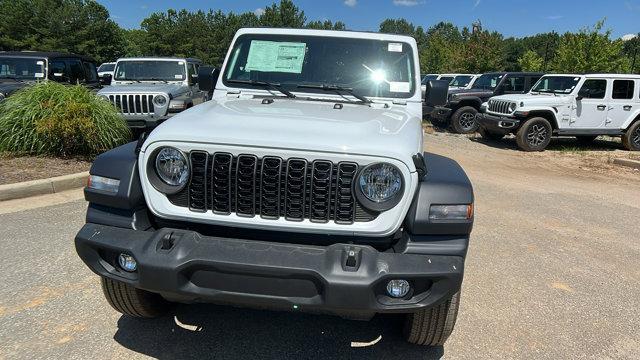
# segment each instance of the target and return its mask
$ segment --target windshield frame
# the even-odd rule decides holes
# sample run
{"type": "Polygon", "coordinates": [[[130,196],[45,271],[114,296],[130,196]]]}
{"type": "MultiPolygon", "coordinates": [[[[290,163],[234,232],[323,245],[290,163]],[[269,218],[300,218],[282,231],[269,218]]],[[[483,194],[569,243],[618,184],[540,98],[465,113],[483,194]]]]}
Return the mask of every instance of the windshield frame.
{"type": "Polygon", "coordinates": [[[581,76],[573,75],[544,75],[532,86],[529,92],[531,94],[535,93],[563,95],[570,95],[575,93],[582,78],[581,76]],[[570,92],[553,90],[554,91],[548,91],[534,90],[545,78],[563,78],[572,79],[575,83],[572,88],[570,92]]]}
{"type": "Polygon", "coordinates": [[[486,73],[477,77],[473,82],[471,89],[480,90],[491,91],[495,91],[500,85],[506,76],[508,74],[504,73],[486,73]],[[492,76],[496,77],[499,80],[496,83],[495,87],[476,87],[478,86],[478,82],[485,76],[487,77],[492,76]]]}
{"type": "MultiPolygon", "coordinates": [[[[315,34],[303,34],[274,32],[245,32],[237,35],[227,53],[220,75],[219,83],[223,86],[220,89],[249,90],[272,95],[272,91],[256,85],[231,83],[227,80],[238,79],[229,77],[230,69],[236,65],[236,50],[240,41],[249,42],[253,40],[258,40],[278,42],[292,42],[298,40],[302,42],[309,38],[325,38],[331,40],[355,40],[385,43],[395,43],[402,44],[407,51],[403,51],[408,58],[408,70],[409,92],[399,92],[397,96],[377,96],[362,92],[359,88],[349,89],[369,99],[377,99],[385,101],[401,100],[406,101],[420,95],[420,87],[421,75],[416,73],[419,69],[417,67],[415,49],[412,43],[403,39],[393,39],[382,37],[334,36],[326,34],[319,35],[315,34]]],[[[304,100],[309,94],[318,99],[332,99],[337,97],[341,99],[351,95],[347,93],[340,94],[334,91],[328,91],[320,88],[316,89],[304,88],[304,90],[297,86],[306,85],[324,85],[345,87],[345,84],[319,84],[312,81],[296,81],[292,82],[277,83],[278,85],[292,92],[306,95],[297,97],[304,100]]]]}
{"type": "Polygon", "coordinates": [[[462,88],[469,86],[474,80],[474,76],[472,75],[458,75],[454,77],[449,84],[449,86],[460,87],[464,87],[462,88]],[[454,85],[454,84],[458,78],[463,78],[467,79],[466,83],[462,85],[461,84],[457,85],[454,85]]]}
{"type": "Polygon", "coordinates": [[[45,80],[49,77],[47,76],[48,70],[48,59],[44,57],[25,56],[13,55],[0,55],[0,59],[5,58],[15,59],[19,59],[36,61],[42,61],[43,63],[41,66],[43,77],[22,77],[18,76],[12,77],[6,77],[0,74],[0,80],[7,80],[30,81],[40,81],[45,80]]]}
{"type": "Polygon", "coordinates": [[[97,67],[97,72],[115,72],[116,63],[104,63],[97,67]],[[100,69],[104,66],[108,66],[112,68],[110,69],[100,69]]]}
{"type": "Polygon", "coordinates": [[[166,59],[144,58],[131,58],[127,59],[118,60],[114,68],[113,73],[113,80],[121,82],[155,82],[159,81],[164,82],[184,82],[187,78],[187,69],[188,61],[185,59],[166,59]],[[140,78],[136,79],[126,78],[118,78],[118,69],[121,63],[125,63],[126,62],[174,62],[179,64],[179,62],[183,62],[182,69],[182,79],[164,77],[151,79],[152,78],[140,78]]]}

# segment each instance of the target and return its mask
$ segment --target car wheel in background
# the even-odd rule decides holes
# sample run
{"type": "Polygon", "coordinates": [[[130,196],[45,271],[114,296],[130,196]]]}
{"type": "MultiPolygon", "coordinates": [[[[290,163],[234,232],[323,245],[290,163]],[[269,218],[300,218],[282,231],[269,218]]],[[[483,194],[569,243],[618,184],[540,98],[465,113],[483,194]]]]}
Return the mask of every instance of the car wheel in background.
{"type": "Polygon", "coordinates": [[[456,133],[464,134],[468,134],[473,133],[477,131],[479,126],[475,119],[478,112],[476,109],[470,106],[464,106],[454,112],[451,119],[452,126],[456,133]]]}
{"type": "Polygon", "coordinates": [[[516,135],[516,140],[518,147],[522,150],[531,152],[536,151],[542,151],[547,147],[550,142],[552,134],[552,127],[547,119],[540,117],[536,117],[528,120],[521,126],[516,135]]]}
{"type": "Polygon", "coordinates": [[[622,142],[625,148],[630,151],[640,151],[640,121],[637,121],[629,127],[627,131],[622,137],[622,142]]]}
{"type": "Polygon", "coordinates": [[[404,329],[406,340],[411,343],[419,345],[432,346],[439,346],[443,345],[454,329],[455,324],[459,307],[460,295],[460,290],[456,294],[439,305],[407,315],[404,329]]]}
{"type": "Polygon", "coordinates": [[[482,127],[479,127],[478,131],[482,138],[488,140],[498,141],[504,138],[505,135],[501,133],[493,132],[482,127]]]}

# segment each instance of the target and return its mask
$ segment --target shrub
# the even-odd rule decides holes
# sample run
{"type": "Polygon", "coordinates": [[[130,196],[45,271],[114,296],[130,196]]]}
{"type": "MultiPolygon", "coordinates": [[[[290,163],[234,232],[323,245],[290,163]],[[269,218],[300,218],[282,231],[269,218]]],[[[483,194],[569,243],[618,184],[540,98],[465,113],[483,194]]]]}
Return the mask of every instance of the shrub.
{"type": "Polygon", "coordinates": [[[132,135],[126,123],[110,103],[100,99],[91,91],[81,85],[69,86],[53,82],[44,82],[20,90],[0,103],[0,151],[5,151],[38,155],[72,156],[76,155],[85,156],[93,155],[105,151],[129,141],[132,135]]]}

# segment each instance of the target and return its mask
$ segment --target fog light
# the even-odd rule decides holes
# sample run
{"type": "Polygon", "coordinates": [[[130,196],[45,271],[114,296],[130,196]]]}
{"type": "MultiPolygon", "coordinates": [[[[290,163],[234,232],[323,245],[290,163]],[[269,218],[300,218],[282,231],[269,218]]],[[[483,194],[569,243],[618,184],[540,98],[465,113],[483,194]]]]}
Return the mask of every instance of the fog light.
{"type": "Polygon", "coordinates": [[[124,270],[128,272],[132,272],[136,271],[137,267],[137,263],[133,256],[127,254],[121,253],[118,258],[118,260],[120,267],[124,270]]]}
{"type": "Polygon", "coordinates": [[[392,297],[397,298],[401,298],[407,295],[410,289],[410,285],[408,281],[404,280],[390,280],[387,285],[387,293],[392,297]]]}

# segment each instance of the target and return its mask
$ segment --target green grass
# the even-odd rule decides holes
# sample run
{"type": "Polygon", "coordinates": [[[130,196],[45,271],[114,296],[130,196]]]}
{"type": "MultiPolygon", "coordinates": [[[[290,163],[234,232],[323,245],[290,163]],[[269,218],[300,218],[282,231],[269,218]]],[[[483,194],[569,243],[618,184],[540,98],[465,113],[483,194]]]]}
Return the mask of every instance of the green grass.
{"type": "Polygon", "coordinates": [[[80,85],[68,86],[53,82],[45,82],[22,89],[0,103],[0,150],[20,154],[66,156],[91,156],[130,141],[131,133],[126,123],[110,103],[100,99],[91,91],[80,85]]]}

